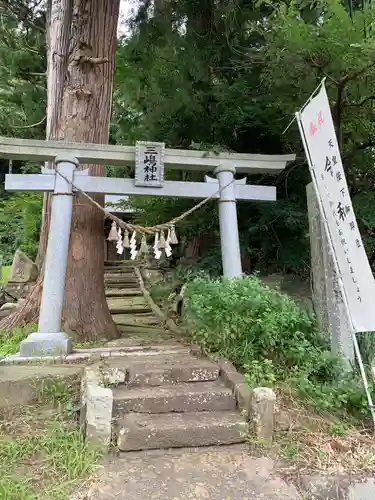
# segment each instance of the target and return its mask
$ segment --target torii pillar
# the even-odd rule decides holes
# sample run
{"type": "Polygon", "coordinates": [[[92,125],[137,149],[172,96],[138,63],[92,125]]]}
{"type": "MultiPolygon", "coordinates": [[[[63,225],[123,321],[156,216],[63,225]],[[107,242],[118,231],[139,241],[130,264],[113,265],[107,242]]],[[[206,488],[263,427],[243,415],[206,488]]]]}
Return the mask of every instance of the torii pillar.
{"type": "Polygon", "coordinates": [[[242,275],[242,269],[240,248],[237,215],[235,187],[234,176],[236,172],[235,167],[225,166],[219,166],[214,169],[213,173],[218,179],[220,191],[220,197],[218,201],[219,209],[219,217],[223,275],[229,278],[237,277],[242,275]]]}
{"type": "Polygon", "coordinates": [[[73,192],[71,183],[73,179],[75,169],[79,164],[78,160],[72,155],[65,154],[55,158],[56,170],[65,177],[56,174],[54,192],[52,198],[50,228],[44,266],[45,270],[38,325],[38,331],[30,334],[27,338],[20,343],[20,357],[27,357],[52,355],[56,356],[69,354],[72,350],[71,340],[67,334],[62,331],[61,324],[67,266],[71,224],[73,207],[73,192]]]}

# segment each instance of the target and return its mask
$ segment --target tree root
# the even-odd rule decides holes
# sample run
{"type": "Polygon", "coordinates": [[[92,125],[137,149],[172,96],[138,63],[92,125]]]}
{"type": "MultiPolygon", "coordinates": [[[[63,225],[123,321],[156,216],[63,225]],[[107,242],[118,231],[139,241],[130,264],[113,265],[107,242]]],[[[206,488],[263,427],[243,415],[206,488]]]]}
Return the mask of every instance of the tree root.
{"type": "Polygon", "coordinates": [[[37,323],[38,319],[43,285],[43,275],[42,272],[36,283],[26,299],[25,303],[21,307],[21,308],[12,313],[1,321],[0,322],[0,330],[10,333],[15,329],[33,323],[37,323]]]}

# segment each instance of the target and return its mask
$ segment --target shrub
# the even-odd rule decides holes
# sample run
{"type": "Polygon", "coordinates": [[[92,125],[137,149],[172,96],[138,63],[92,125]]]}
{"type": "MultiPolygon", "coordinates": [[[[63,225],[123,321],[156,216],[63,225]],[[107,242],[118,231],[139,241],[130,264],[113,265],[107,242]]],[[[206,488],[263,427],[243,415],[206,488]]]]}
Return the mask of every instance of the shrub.
{"type": "Polygon", "coordinates": [[[229,280],[197,277],[188,285],[185,294],[185,313],[187,325],[194,340],[207,350],[230,359],[246,376],[248,383],[253,386],[257,385],[274,386],[282,382],[288,382],[301,397],[307,398],[316,406],[323,409],[350,409],[357,413],[367,410],[366,399],[359,380],[351,375],[347,378],[340,359],[331,353],[329,344],[317,328],[313,317],[303,308],[286,295],[264,285],[255,277],[246,277],[229,280]]]}

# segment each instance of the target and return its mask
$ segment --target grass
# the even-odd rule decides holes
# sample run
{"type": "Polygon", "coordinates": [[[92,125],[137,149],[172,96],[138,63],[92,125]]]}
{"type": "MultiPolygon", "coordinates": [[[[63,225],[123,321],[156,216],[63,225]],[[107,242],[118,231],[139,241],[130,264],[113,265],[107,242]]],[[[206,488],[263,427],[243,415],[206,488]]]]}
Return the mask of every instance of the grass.
{"type": "Polygon", "coordinates": [[[0,358],[13,354],[17,353],[19,350],[19,346],[20,342],[26,338],[29,334],[36,330],[36,325],[32,324],[23,327],[14,329],[11,334],[0,330],[0,358]]]}
{"type": "Polygon", "coordinates": [[[92,474],[101,455],[98,449],[89,446],[85,441],[78,423],[74,421],[75,393],[77,387],[68,387],[64,381],[58,380],[44,384],[35,405],[18,410],[10,409],[1,414],[0,427],[0,498],[6,500],[66,500],[76,485],[92,474]]]}
{"type": "MultiPolygon", "coordinates": [[[[375,445],[369,409],[358,372],[348,373],[343,370],[341,360],[331,352],[327,338],[317,328],[313,317],[289,297],[263,285],[256,278],[244,278],[233,280],[211,280],[203,277],[189,283],[185,295],[185,322],[194,341],[206,351],[228,359],[243,373],[250,387],[270,387],[276,392],[279,409],[273,444],[253,442],[254,436],[250,436],[250,443],[255,451],[261,450],[269,452],[283,463],[288,463],[286,473],[298,475],[303,470],[323,471],[330,473],[364,473],[375,474],[375,445]]],[[[374,335],[362,335],[360,340],[365,359],[370,365],[375,351],[374,335]]]]}
{"type": "Polygon", "coordinates": [[[6,284],[8,281],[11,270],[11,266],[2,266],[1,273],[0,284],[6,284]]]}
{"type": "Polygon", "coordinates": [[[371,430],[359,425],[357,421],[340,419],[328,412],[311,411],[311,409],[295,399],[289,393],[278,393],[278,407],[275,416],[275,431],[274,440],[269,450],[272,454],[276,454],[282,462],[286,464],[284,472],[291,477],[298,477],[301,472],[305,470],[328,474],[341,474],[347,472],[351,474],[375,474],[375,444],[371,430]]]}

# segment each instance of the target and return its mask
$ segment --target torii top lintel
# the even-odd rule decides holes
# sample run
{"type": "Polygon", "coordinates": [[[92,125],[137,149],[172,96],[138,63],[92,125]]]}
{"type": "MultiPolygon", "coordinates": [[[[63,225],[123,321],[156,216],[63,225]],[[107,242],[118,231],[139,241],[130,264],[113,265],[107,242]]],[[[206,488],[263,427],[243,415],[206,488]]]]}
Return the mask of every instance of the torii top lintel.
{"type": "MultiPolygon", "coordinates": [[[[74,156],[83,164],[133,165],[135,161],[136,150],[135,146],[119,146],[98,144],[76,143],[60,141],[47,141],[0,137],[0,158],[41,161],[53,160],[61,154],[69,154],[74,156]]],[[[248,174],[276,174],[282,171],[287,163],[295,160],[295,155],[266,155],[230,153],[225,152],[217,154],[213,152],[175,149],[165,149],[164,160],[166,168],[178,170],[192,170],[206,172],[210,172],[219,166],[226,166],[235,167],[237,173],[248,174]]]]}

